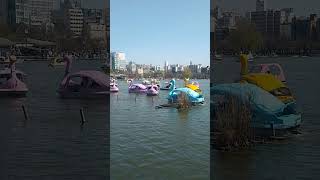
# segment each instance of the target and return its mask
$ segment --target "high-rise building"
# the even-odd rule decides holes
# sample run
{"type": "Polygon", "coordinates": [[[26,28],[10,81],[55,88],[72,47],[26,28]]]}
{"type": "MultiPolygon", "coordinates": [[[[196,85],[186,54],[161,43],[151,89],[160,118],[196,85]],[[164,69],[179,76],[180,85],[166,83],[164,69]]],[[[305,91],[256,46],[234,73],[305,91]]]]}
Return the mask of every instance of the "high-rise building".
{"type": "Polygon", "coordinates": [[[137,66],[136,65],[133,61],[130,61],[128,65],[128,72],[131,74],[135,74],[137,70],[137,66]]]}
{"type": "Polygon", "coordinates": [[[65,9],[65,24],[68,30],[69,29],[72,33],[75,38],[76,37],[82,35],[83,27],[83,16],[82,9],[74,7],[75,8],[71,8],[65,9]]]}
{"type": "Polygon", "coordinates": [[[29,0],[28,5],[29,3],[30,13],[30,22],[32,26],[40,26],[44,24],[50,24],[51,22],[51,14],[54,9],[56,0],[29,0]]]}
{"type": "Polygon", "coordinates": [[[7,24],[8,12],[8,0],[0,0],[0,24],[7,24]]]}
{"type": "Polygon", "coordinates": [[[113,52],[111,53],[112,65],[112,69],[115,70],[126,70],[127,63],[126,62],[125,53],[121,52],[113,52]]]}
{"type": "Polygon", "coordinates": [[[266,11],[266,0],[256,0],[256,9],[257,13],[259,11],[266,11]]]}
{"type": "Polygon", "coordinates": [[[29,0],[18,0],[20,1],[15,1],[15,15],[16,19],[14,23],[18,24],[23,23],[29,25],[30,25],[31,21],[31,4],[29,0]]]}
{"type": "Polygon", "coordinates": [[[267,11],[261,11],[251,12],[250,17],[251,23],[255,24],[256,28],[257,31],[261,33],[265,38],[272,39],[278,39],[280,36],[280,23],[281,15],[280,11],[274,10],[269,10],[267,11]]]}
{"type": "Polygon", "coordinates": [[[44,24],[50,24],[51,22],[51,13],[54,9],[56,4],[56,0],[1,0],[0,3],[0,22],[5,23],[10,25],[23,23],[27,25],[34,26],[40,26],[44,24]]]}
{"type": "Polygon", "coordinates": [[[85,29],[89,35],[91,39],[93,39],[100,40],[101,42],[105,40],[106,30],[105,22],[103,17],[104,13],[102,9],[82,9],[83,11],[84,21],[84,25],[85,29]]]}

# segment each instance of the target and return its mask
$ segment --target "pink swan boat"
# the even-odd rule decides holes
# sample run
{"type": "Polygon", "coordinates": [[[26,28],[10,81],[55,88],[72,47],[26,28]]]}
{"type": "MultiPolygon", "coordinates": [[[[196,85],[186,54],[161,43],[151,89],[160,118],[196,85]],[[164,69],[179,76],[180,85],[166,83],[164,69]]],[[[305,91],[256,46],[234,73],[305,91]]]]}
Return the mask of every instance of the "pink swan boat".
{"type": "Polygon", "coordinates": [[[115,81],[114,78],[110,84],[110,92],[118,92],[119,90],[118,83],[117,85],[115,81]]]}
{"type": "Polygon", "coordinates": [[[146,91],[147,95],[148,96],[155,96],[159,94],[160,87],[158,86],[160,85],[156,85],[152,84],[152,85],[147,86],[147,93],[146,91]]]}
{"type": "Polygon", "coordinates": [[[250,70],[250,73],[267,73],[275,75],[280,81],[285,82],[286,82],[286,78],[285,77],[284,72],[280,64],[276,63],[270,63],[268,64],[260,64],[252,66],[250,70]]]}
{"type": "Polygon", "coordinates": [[[4,70],[0,70],[0,96],[26,96],[28,89],[26,83],[24,82],[25,80],[25,76],[26,76],[23,72],[15,70],[15,62],[10,62],[10,68],[5,68],[4,70]]]}
{"type": "Polygon", "coordinates": [[[145,85],[141,84],[133,84],[131,81],[128,88],[129,93],[146,93],[147,91],[147,87],[145,85]]]}
{"type": "Polygon", "coordinates": [[[64,78],[60,84],[58,89],[57,91],[62,98],[96,98],[107,97],[109,94],[109,88],[110,84],[109,77],[105,74],[99,71],[85,70],[73,73],[70,73],[71,64],[72,60],[71,61],[72,57],[68,56],[64,56],[64,61],[66,61],[66,68],[64,78]]]}

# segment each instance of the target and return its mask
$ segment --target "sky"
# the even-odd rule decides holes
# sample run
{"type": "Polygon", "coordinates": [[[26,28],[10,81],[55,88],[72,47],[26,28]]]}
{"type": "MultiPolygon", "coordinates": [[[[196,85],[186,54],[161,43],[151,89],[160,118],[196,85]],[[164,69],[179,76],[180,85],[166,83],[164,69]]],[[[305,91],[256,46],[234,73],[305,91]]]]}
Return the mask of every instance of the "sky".
{"type": "Polygon", "coordinates": [[[133,61],[139,64],[143,64],[164,65],[166,60],[171,64],[189,64],[191,60],[193,64],[201,64],[205,66],[210,64],[210,56],[209,52],[210,46],[210,1],[208,0],[144,0],[110,0],[110,26],[111,32],[110,39],[111,51],[124,52],[128,61],[133,61]]]}
{"type": "MultiPolygon", "coordinates": [[[[274,8],[272,9],[281,8],[285,8],[289,7],[294,9],[294,13],[298,16],[306,16],[310,14],[311,13],[316,13],[320,15],[320,0],[266,0],[267,6],[267,8],[274,8]]],[[[230,9],[237,9],[242,12],[255,10],[255,4],[256,0],[215,0],[216,3],[220,5],[220,7],[230,9]]]]}

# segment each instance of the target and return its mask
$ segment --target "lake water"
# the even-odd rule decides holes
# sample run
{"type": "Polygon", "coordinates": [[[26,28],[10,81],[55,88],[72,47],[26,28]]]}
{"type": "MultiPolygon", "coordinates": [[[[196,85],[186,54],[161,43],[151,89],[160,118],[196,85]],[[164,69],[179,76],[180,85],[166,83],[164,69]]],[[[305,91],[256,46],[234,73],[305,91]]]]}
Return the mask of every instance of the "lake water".
{"type": "MultiPolygon", "coordinates": [[[[0,179],[48,180],[55,179],[76,179],[80,180],[103,179],[107,179],[109,171],[108,166],[108,162],[109,148],[108,144],[109,136],[109,111],[108,100],[68,100],[60,99],[55,92],[64,72],[64,67],[55,69],[49,68],[47,62],[26,62],[22,64],[17,64],[17,68],[28,74],[27,80],[30,91],[26,98],[0,98],[0,118],[1,122],[0,131],[0,140],[1,144],[0,153],[0,179]],[[83,127],[80,126],[80,108],[84,109],[85,114],[87,121],[83,127]],[[25,105],[30,117],[29,121],[24,120],[22,105],[25,105]]],[[[102,62],[92,61],[83,61],[74,63],[72,71],[83,69],[99,69],[102,62]]]]}
{"type": "MultiPolygon", "coordinates": [[[[206,103],[204,105],[193,107],[189,111],[180,112],[176,109],[172,108],[155,109],[155,106],[167,103],[167,99],[168,91],[161,91],[159,96],[151,97],[144,95],[129,94],[127,82],[119,81],[120,92],[110,96],[111,113],[111,156],[111,179],[137,179],[141,180],[146,179],[150,180],[153,179],[201,179],[209,179],[210,150],[209,139],[210,130],[209,121],[209,80],[199,80],[200,86],[206,99],[206,103]]],[[[178,80],[177,87],[181,87],[183,82],[178,80]]]]}
{"type": "MultiPolygon", "coordinates": [[[[254,63],[260,63],[275,62],[281,64],[285,72],[287,80],[287,84],[292,90],[303,113],[302,115],[303,121],[301,128],[302,134],[281,142],[270,144],[257,145],[252,149],[243,152],[229,153],[220,152],[213,150],[211,156],[212,166],[211,171],[212,175],[212,179],[219,180],[246,179],[277,180],[320,179],[320,113],[319,109],[320,95],[319,97],[320,87],[319,81],[320,73],[320,63],[319,58],[297,58],[293,57],[291,58],[274,58],[256,59],[254,63]]],[[[214,72],[213,83],[232,82],[239,77],[240,71],[240,63],[234,61],[235,59],[230,58],[222,62],[214,63],[214,72]]]]}

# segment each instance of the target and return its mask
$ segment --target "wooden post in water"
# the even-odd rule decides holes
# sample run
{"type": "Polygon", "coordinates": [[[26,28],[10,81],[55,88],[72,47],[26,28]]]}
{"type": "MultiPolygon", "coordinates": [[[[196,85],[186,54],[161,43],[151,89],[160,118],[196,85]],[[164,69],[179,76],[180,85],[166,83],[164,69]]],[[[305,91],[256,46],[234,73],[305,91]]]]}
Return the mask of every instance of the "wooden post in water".
{"type": "Polygon", "coordinates": [[[273,134],[273,136],[274,138],[276,134],[275,131],[274,124],[272,122],[271,126],[273,134]]]}
{"type": "Polygon", "coordinates": [[[26,109],[24,105],[22,105],[22,107],[24,115],[25,120],[29,120],[28,114],[26,109]]]}
{"type": "Polygon", "coordinates": [[[86,122],[84,112],[83,113],[83,108],[80,109],[81,121],[81,125],[82,125],[86,122]]]}
{"type": "Polygon", "coordinates": [[[135,97],[135,104],[137,100],[137,94],[135,97]]]}
{"type": "Polygon", "coordinates": [[[118,93],[117,95],[117,102],[118,100],[118,93]]]}

